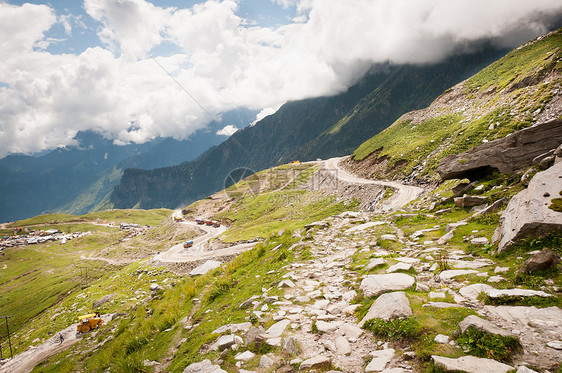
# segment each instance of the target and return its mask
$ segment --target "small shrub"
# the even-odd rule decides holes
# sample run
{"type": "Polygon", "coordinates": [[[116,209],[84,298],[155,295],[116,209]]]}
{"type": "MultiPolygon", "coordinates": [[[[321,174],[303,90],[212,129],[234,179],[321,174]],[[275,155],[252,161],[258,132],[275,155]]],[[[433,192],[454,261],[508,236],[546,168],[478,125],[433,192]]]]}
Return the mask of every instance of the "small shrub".
{"type": "Polygon", "coordinates": [[[475,356],[487,358],[504,361],[510,361],[513,353],[520,350],[521,346],[517,338],[511,337],[504,337],[479,331],[472,327],[457,338],[457,343],[462,347],[465,352],[475,356]]]}
{"type": "Polygon", "coordinates": [[[207,295],[207,300],[209,303],[213,301],[219,297],[229,292],[232,286],[232,282],[230,278],[218,278],[213,284],[207,295]]]}
{"type": "Polygon", "coordinates": [[[313,321],[311,327],[312,332],[318,334],[319,332],[317,325],[316,326],[316,321],[313,321]]]}
{"type": "Polygon", "coordinates": [[[402,319],[398,319],[387,321],[380,319],[375,319],[369,320],[364,324],[363,328],[372,332],[378,337],[391,340],[412,339],[418,339],[422,333],[421,327],[418,321],[412,317],[402,319]]]}

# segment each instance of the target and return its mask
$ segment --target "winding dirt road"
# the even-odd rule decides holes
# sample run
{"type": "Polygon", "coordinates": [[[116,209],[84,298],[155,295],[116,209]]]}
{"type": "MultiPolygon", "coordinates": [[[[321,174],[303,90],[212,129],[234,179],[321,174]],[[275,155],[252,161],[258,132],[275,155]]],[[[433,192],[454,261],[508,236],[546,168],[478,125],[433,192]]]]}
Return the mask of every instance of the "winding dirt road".
{"type": "Polygon", "coordinates": [[[228,228],[222,225],[217,228],[204,225],[198,225],[193,222],[182,222],[178,224],[191,225],[205,231],[205,234],[195,238],[193,246],[187,249],[183,247],[183,243],[175,245],[166,251],[153,256],[152,259],[155,261],[167,263],[182,263],[198,261],[237,254],[254,247],[257,243],[246,243],[236,245],[222,249],[210,250],[210,246],[209,241],[225,232],[228,228]]]}
{"type": "Polygon", "coordinates": [[[396,182],[365,179],[352,174],[348,171],[340,167],[339,164],[345,157],[336,157],[323,161],[325,168],[331,170],[337,170],[337,177],[344,182],[355,184],[370,184],[379,185],[393,189],[395,192],[393,196],[383,202],[382,211],[392,211],[400,208],[412,201],[418,198],[423,191],[423,189],[418,187],[406,185],[396,182]]]}

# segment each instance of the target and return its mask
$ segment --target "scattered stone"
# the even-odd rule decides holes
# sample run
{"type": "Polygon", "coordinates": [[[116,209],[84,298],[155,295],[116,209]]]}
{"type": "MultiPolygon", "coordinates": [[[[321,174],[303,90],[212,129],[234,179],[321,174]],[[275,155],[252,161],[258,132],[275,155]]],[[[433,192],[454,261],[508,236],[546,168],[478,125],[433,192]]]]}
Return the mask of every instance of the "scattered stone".
{"type": "Polygon", "coordinates": [[[268,329],[267,329],[266,333],[261,335],[261,337],[265,339],[274,338],[280,337],[284,330],[291,322],[290,320],[282,320],[274,324],[268,329]]]}
{"type": "Polygon", "coordinates": [[[299,368],[300,370],[313,369],[326,369],[330,367],[331,361],[328,357],[326,357],[318,355],[318,356],[313,357],[305,360],[300,364],[299,368]]]}
{"type": "Polygon", "coordinates": [[[270,346],[277,347],[281,347],[282,343],[282,338],[280,337],[274,337],[276,338],[272,338],[266,339],[266,344],[270,346]]]}
{"type": "Polygon", "coordinates": [[[333,322],[329,322],[321,321],[321,320],[316,322],[316,326],[319,332],[327,333],[333,331],[334,331],[338,328],[338,324],[333,322]]]}
{"type": "Polygon", "coordinates": [[[329,227],[329,223],[325,221],[317,221],[319,222],[315,222],[305,225],[304,228],[307,229],[315,228],[324,229],[329,227]]]}
{"type": "Polygon", "coordinates": [[[439,216],[439,215],[443,215],[443,214],[451,212],[453,210],[450,208],[445,208],[447,209],[442,209],[435,212],[434,211],[434,215],[439,216]]]}
{"type": "Polygon", "coordinates": [[[222,369],[217,365],[213,365],[210,360],[206,359],[201,362],[197,363],[194,363],[190,365],[184,369],[183,373],[227,373],[226,371],[222,369]]]}
{"type": "Polygon", "coordinates": [[[421,292],[429,292],[430,289],[429,286],[426,285],[418,282],[416,285],[416,291],[421,292]]]}
{"type": "Polygon", "coordinates": [[[386,320],[390,320],[398,318],[407,317],[413,314],[409,301],[404,292],[392,292],[380,295],[371,306],[365,317],[359,322],[359,327],[362,327],[366,321],[376,318],[386,320]]]}
{"type": "Polygon", "coordinates": [[[492,283],[497,283],[507,280],[504,277],[500,276],[490,276],[487,280],[487,282],[492,283]]]}
{"type": "Polygon", "coordinates": [[[450,241],[454,236],[454,230],[452,230],[447,233],[439,238],[437,242],[438,245],[443,245],[450,241]]]}
{"type": "Polygon", "coordinates": [[[439,334],[435,336],[434,341],[441,344],[448,344],[450,340],[449,336],[443,335],[444,334],[439,334]]]}
{"type": "Polygon", "coordinates": [[[452,261],[453,265],[454,268],[465,269],[478,269],[484,267],[489,266],[493,264],[493,262],[486,259],[479,259],[471,261],[458,260],[454,260],[452,261]]]}
{"type": "Polygon", "coordinates": [[[254,358],[256,355],[250,351],[246,351],[235,355],[234,359],[238,361],[242,361],[246,362],[254,358]]]}
{"type": "Polygon", "coordinates": [[[163,287],[155,283],[152,283],[149,288],[151,292],[155,292],[162,291],[165,289],[163,287]]]}
{"type": "Polygon", "coordinates": [[[436,366],[442,367],[448,371],[457,371],[471,373],[491,372],[498,373],[507,373],[514,368],[510,366],[491,359],[480,358],[472,356],[464,356],[456,359],[443,357],[442,356],[432,355],[432,358],[436,366]]]}
{"type": "Polygon", "coordinates": [[[372,275],[365,276],[360,285],[360,289],[364,294],[367,297],[375,296],[385,291],[392,290],[401,290],[406,289],[414,285],[415,279],[409,275],[401,273],[390,273],[392,274],[372,275]]]}
{"type": "Polygon", "coordinates": [[[218,328],[211,333],[214,334],[222,334],[228,331],[232,333],[236,333],[240,331],[244,332],[248,332],[252,326],[252,323],[248,322],[244,322],[246,323],[230,324],[224,325],[218,328]]]}
{"type": "Polygon", "coordinates": [[[562,341],[556,340],[555,341],[551,341],[547,343],[547,346],[557,350],[562,350],[562,341]]]}
{"type": "Polygon", "coordinates": [[[340,333],[348,338],[348,339],[353,338],[357,339],[358,338],[363,334],[363,330],[357,326],[345,323],[339,327],[339,333],[340,333]]]}
{"type": "Polygon", "coordinates": [[[547,269],[558,265],[561,261],[560,257],[548,249],[546,248],[529,258],[524,264],[522,268],[518,271],[518,275],[524,273],[533,273],[537,271],[547,269]]]}
{"type": "Polygon", "coordinates": [[[397,237],[393,234],[385,234],[381,235],[381,240],[397,241],[397,237]]]}
{"type": "Polygon", "coordinates": [[[500,208],[508,203],[508,199],[504,197],[496,201],[489,206],[485,208],[484,209],[474,213],[470,218],[471,219],[475,218],[479,216],[490,214],[498,211],[500,208]]]}
{"type": "Polygon", "coordinates": [[[261,326],[257,327],[251,327],[247,333],[246,334],[246,341],[245,345],[247,346],[255,341],[258,336],[262,334],[265,334],[265,329],[261,326]]]}
{"type": "Polygon", "coordinates": [[[429,296],[430,299],[442,299],[446,298],[446,294],[442,293],[434,292],[429,292],[428,296],[429,296]]]}
{"type": "Polygon", "coordinates": [[[190,272],[190,276],[194,276],[203,275],[213,270],[222,266],[222,263],[218,261],[214,260],[208,260],[203,264],[194,269],[190,272]]]}
{"type": "Polygon", "coordinates": [[[363,230],[376,226],[386,224],[383,222],[369,222],[347,229],[344,233],[345,235],[349,234],[363,230]]]}
{"type": "Polygon", "coordinates": [[[236,343],[235,336],[233,335],[226,335],[219,337],[219,339],[210,347],[214,350],[218,350],[217,349],[221,351],[229,348],[235,344],[236,343]]]}
{"type": "Polygon", "coordinates": [[[241,304],[240,304],[239,308],[244,309],[249,308],[253,303],[255,301],[259,299],[259,296],[255,295],[246,300],[241,304]]]}
{"type": "Polygon", "coordinates": [[[270,368],[273,366],[274,362],[274,360],[270,358],[270,357],[266,355],[262,355],[260,359],[259,366],[259,367],[266,368],[270,368]]]}
{"type": "Polygon", "coordinates": [[[462,207],[460,208],[467,207],[476,206],[485,204],[487,201],[487,197],[481,196],[476,196],[466,195],[466,194],[462,197],[458,197],[454,198],[454,202],[457,207],[462,207]]]}
{"type": "Polygon", "coordinates": [[[474,245],[485,245],[489,244],[489,240],[485,237],[479,237],[471,239],[470,243],[474,245]]]}
{"type": "Polygon", "coordinates": [[[498,252],[502,252],[508,249],[511,245],[519,240],[529,236],[536,237],[542,237],[551,232],[558,232],[562,231],[562,214],[549,208],[552,198],[558,194],[560,190],[560,179],[559,177],[562,173],[562,162],[559,162],[547,170],[537,173],[533,178],[526,189],[520,192],[512,198],[503,213],[498,227],[494,233],[493,242],[498,244],[498,252]],[[544,192],[549,192],[551,197],[544,197],[544,192]]]}
{"type": "Polygon", "coordinates": [[[528,368],[525,366],[519,366],[516,372],[517,373],[537,373],[537,372],[533,370],[528,368]]]}
{"type": "Polygon", "coordinates": [[[347,355],[351,353],[351,347],[348,341],[345,337],[341,336],[340,336],[335,339],[335,345],[337,353],[341,355],[347,355]]]}
{"type": "Polygon", "coordinates": [[[502,267],[496,266],[495,270],[494,268],[494,273],[498,274],[499,273],[506,273],[511,269],[508,267],[502,267]]]}
{"type": "Polygon", "coordinates": [[[374,258],[376,259],[371,259],[370,261],[365,268],[366,271],[368,271],[378,266],[380,266],[386,264],[385,260],[381,258],[374,258]]]}
{"type": "Polygon", "coordinates": [[[464,297],[468,298],[472,300],[476,300],[479,297],[480,293],[484,292],[484,293],[491,289],[495,289],[489,285],[480,283],[476,283],[462,288],[458,292],[464,297]]]}
{"type": "Polygon", "coordinates": [[[479,331],[502,336],[505,337],[514,337],[513,333],[498,327],[489,321],[474,315],[470,315],[460,322],[459,325],[461,333],[465,333],[471,327],[472,327],[479,331]]]}
{"type": "Polygon", "coordinates": [[[517,288],[513,289],[496,289],[492,288],[485,291],[486,295],[491,298],[500,298],[505,296],[510,297],[531,297],[535,296],[544,297],[552,297],[552,295],[547,293],[543,291],[527,289],[521,289],[517,288]]]}
{"type": "Polygon", "coordinates": [[[292,288],[296,287],[295,286],[294,282],[289,279],[285,279],[287,280],[283,280],[278,284],[278,288],[288,287],[292,288]]]}
{"type": "Polygon", "coordinates": [[[479,273],[478,271],[474,270],[447,270],[443,271],[438,275],[441,281],[447,282],[458,276],[466,275],[471,274],[475,274],[479,273]]]}
{"type": "Polygon", "coordinates": [[[409,271],[411,268],[412,270],[412,265],[407,263],[403,263],[401,262],[392,266],[387,269],[386,273],[393,273],[399,271],[409,271]]]}
{"type": "Polygon", "coordinates": [[[445,230],[446,232],[450,232],[461,226],[464,226],[468,224],[466,221],[462,220],[455,223],[450,223],[446,225],[445,230]]]}
{"type": "Polygon", "coordinates": [[[92,305],[92,309],[95,309],[108,302],[117,294],[110,294],[104,296],[98,300],[94,301],[92,305]]]}
{"type": "Polygon", "coordinates": [[[365,372],[379,372],[385,370],[386,366],[392,359],[394,357],[395,351],[394,349],[385,349],[383,350],[379,350],[371,352],[370,355],[374,358],[370,362],[365,369],[365,372]]]}
{"type": "Polygon", "coordinates": [[[299,351],[298,352],[298,347],[295,339],[291,337],[283,339],[283,351],[291,355],[298,355],[299,351]]]}

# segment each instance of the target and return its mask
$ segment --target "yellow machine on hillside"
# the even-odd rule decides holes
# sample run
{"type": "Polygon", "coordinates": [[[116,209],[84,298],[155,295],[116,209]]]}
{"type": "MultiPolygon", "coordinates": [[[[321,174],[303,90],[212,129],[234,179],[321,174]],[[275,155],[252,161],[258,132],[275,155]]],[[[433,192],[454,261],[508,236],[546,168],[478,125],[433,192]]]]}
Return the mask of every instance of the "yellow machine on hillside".
{"type": "Polygon", "coordinates": [[[86,333],[93,329],[97,329],[102,325],[104,321],[99,315],[99,313],[95,314],[89,314],[78,317],[79,323],[77,326],[77,331],[80,333],[86,333]]]}

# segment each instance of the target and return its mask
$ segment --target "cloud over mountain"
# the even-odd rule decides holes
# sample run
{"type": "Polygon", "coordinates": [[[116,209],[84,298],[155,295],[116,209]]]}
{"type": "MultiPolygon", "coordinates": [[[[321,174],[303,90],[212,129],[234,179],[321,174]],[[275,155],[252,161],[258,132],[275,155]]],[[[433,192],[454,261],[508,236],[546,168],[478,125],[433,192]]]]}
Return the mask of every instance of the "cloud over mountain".
{"type": "Polygon", "coordinates": [[[99,45],[93,45],[80,54],[57,54],[47,51],[50,40],[45,35],[53,26],[62,25],[68,35],[72,35],[69,23],[50,6],[25,4],[20,7],[0,2],[0,54],[5,57],[0,69],[0,158],[11,152],[32,152],[69,144],[77,131],[91,129],[119,142],[143,142],[158,136],[187,137],[221,112],[243,106],[256,109],[274,108],[287,101],[342,92],[377,62],[406,63],[432,63],[463,50],[468,50],[485,38],[500,46],[511,47],[542,33],[562,14],[562,3],[557,0],[494,0],[419,0],[358,0],[351,2],[336,0],[274,0],[285,7],[296,5],[299,14],[291,22],[274,28],[256,25],[238,15],[239,2],[231,0],[202,2],[188,9],[164,8],[143,0],[84,0],[84,10],[98,24],[99,45]]]}

